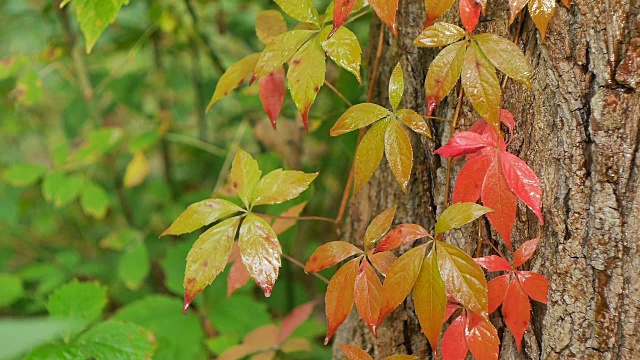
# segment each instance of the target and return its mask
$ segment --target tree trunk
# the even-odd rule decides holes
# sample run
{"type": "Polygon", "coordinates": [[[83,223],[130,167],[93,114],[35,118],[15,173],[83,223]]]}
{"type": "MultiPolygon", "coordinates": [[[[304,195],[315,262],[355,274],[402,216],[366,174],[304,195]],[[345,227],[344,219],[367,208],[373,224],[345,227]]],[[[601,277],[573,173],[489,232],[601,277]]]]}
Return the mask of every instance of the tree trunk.
{"type": "MultiPolygon", "coordinates": [[[[538,252],[528,266],[546,276],[551,282],[548,306],[534,302],[531,326],[526,333],[522,352],[517,352],[513,336],[504,326],[498,311],[491,318],[499,331],[502,359],[635,359],[640,351],[640,248],[640,152],[640,24],[638,20],[640,5],[636,0],[574,0],[570,9],[559,5],[543,41],[528,14],[509,26],[507,0],[491,0],[476,33],[493,32],[513,40],[522,21],[522,35],[518,44],[530,61],[534,86],[530,90],[510,79],[504,94],[504,107],[514,113],[516,121],[515,137],[508,150],[525,160],[537,174],[542,183],[545,225],[539,226],[535,216],[520,203],[512,239],[515,248],[528,239],[542,236],[538,252]]],[[[351,202],[344,233],[346,238],[361,244],[366,227],[373,217],[394,204],[398,205],[395,223],[416,223],[433,230],[436,217],[443,211],[447,163],[432,152],[448,141],[449,129],[446,122],[431,122],[434,139],[413,137],[415,162],[408,194],[403,194],[387,165],[382,163],[370,182],[351,202]]],[[[391,71],[399,60],[403,65],[406,81],[403,106],[425,114],[424,79],[430,62],[440,49],[434,51],[417,48],[411,43],[422,29],[424,18],[424,0],[401,0],[398,14],[399,36],[394,38],[386,28],[375,102],[388,106],[387,85],[391,71]]],[[[381,324],[376,341],[354,310],[339,330],[334,343],[360,345],[378,360],[393,354],[430,355],[430,351],[422,334],[410,298],[381,324]]],[[[475,227],[449,233],[445,239],[474,255],[476,248],[475,227]]],[[[478,117],[468,100],[464,100],[458,130],[467,129],[478,117]]],[[[459,88],[437,107],[437,116],[452,118],[459,88]]],[[[371,60],[375,57],[380,22],[374,21],[371,28],[371,60]]],[[[456,9],[452,9],[444,20],[459,23],[456,9]]],[[[502,243],[497,233],[484,233],[496,243],[502,243]]],[[[452,185],[461,165],[459,161],[452,170],[452,185]]],[[[344,355],[334,346],[334,358],[343,359],[344,355]]]]}

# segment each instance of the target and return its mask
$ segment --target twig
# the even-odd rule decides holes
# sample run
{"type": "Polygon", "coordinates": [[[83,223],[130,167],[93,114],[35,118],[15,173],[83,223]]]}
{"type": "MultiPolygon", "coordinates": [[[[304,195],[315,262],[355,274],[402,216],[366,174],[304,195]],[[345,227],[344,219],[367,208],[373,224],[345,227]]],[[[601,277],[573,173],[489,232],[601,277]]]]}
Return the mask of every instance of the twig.
{"type": "Polygon", "coordinates": [[[181,134],[173,133],[165,133],[163,138],[169,141],[180,144],[185,145],[191,146],[206,152],[213,155],[223,157],[228,153],[225,150],[200,140],[196,138],[181,134]]]}
{"type": "MultiPolygon", "coordinates": [[[[453,121],[450,126],[450,138],[454,137],[455,128],[459,119],[463,99],[464,95],[464,89],[461,85],[458,98],[458,101],[455,112],[453,121]]],[[[444,204],[446,208],[449,203],[450,194],[451,176],[451,170],[453,159],[449,158],[447,161],[447,173],[445,189],[445,199],[444,204]]]]}
{"type": "Polygon", "coordinates": [[[426,119],[431,119],[443,121],[450,123],[453,121],[450,119],[439,117],[427,115],[423,115],[421,114],[422,117],[426,119]]]}
{"type": "Polygon", "coordinates": [[[361,17],[373,12],[373,11],[371,8],[367,9],[367,10],[352,16],[343,23],[343,26],[348,24],[356,20],[361,17]]]}
{"type": "Polygon", "coordinates": [[[333,91],[342,101],[349,106],[352,107],[353,105],[342,93],[327,80],[325,80],[324,83],[327,87],[333,91]]]}
{"type": "MultiPolygon", "coordinates": [[[[296,259],[284,253],[280,255],[295,265],[303,269],[306,268],[304,267],[306,266],[296,259]]],[[[313,276],[328,284],[329,280],[325,277],[320,274],[313,272],[310,274],[313,276]]]]}
{"type": "Polygon", "coordinates": [[[193,22],[193,29],[196,36],[196,40],[200,41],[204,46],[206,48],[206,52],[214,67],[220,74],[224,73],[225,68],[220,59],[218,55],[214,52],[214,48],[200,27],[200,20],[197,14],[190,1],[191,0],[184,0],[185,5],[191,18],[193,22]]]}
{"type": "Polygon", "coordinates": [[[333,219],[325,217],[317,216],[286,216],[266,214],[260,213],[255,213],[254,211],[254,214],[265,217],[275,219],[291,220],[308,221],[319,221],[328,222],[334,224],[337,222],[333,219]]]}
{"type": "Polygon", "coordinates": [[[244,118],[241,123],[238,127],[235,134],[234,139],[230,147],[230,151],[227,152],[216,182],[213,193],[215,194],[222,185],[226,178],[230,170],[232,160],[235,153],[234,151],[231,151],[231,149],[238,149],[240,141],[248,125],[246,118],[244,118]]]}
{"type": "Polygon", "coordinates": [[[483,241],[491,246],[498,254],[498,255],[504,259],[506,259],[506,256],[490,241],[486,239],[483,239],[483,241]]]}

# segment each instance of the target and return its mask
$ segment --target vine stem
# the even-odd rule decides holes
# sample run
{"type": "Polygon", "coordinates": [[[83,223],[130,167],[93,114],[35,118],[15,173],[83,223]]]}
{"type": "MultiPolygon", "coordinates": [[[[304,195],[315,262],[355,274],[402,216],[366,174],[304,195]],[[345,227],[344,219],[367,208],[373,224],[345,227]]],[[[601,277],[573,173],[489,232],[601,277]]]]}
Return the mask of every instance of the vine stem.
{"type": "Polygon", "coordinates": [[[325,80],[324,83],[327,87],[333,91],[342,101],[350,107],[354,106],[353,105],[340,91],[327,80],[325,80]]]}
{"type": "MultiPolygon", "coordinates": [[[[458,101],[453,119],[450,128],[450,139],[454,136],[455,129],[460,115],[462,103],[464,95],[464,89],[461,85],[458,98],[458,101]]],[[[453,161],[452,157],[447,160],[447,174],[445,188],[445,199],[444,204],[446,208],[449,204],[451,181],[451,170],[453,161]]]]}
{"type": "Polygon", "coordinates": [[[497,252],[499,256],[503,258],[503,259],[507,259],[505,255],[490,241],[486,239],[483,239],[483,242],[487,243],[489,245],[493,248],[493,250],[497,252]]]}
{"type": "MultiPolygon", "coordinates": [[[[381,23],[380,29],[380,33],[378,41],[378,46],[374,63],[374,65],[367,95],[367,102],[372,102],[374,87],[377,79],[382,53],[384,37],[384,23],[381,23]]],[[[342,223],[346,207],[351,191],[354,179],[355,160],[355,156],[352,162],[346,186],[345,186],[338,214],[335,220],[336,226],[336,230],[340,232],[340,226],[342,223]]],[[[365,133],[365,129],[361,128],[359,132],[356,148],[360,143],[365,133]]]]}
{"type": "MultiPolygon", "coordinates": [[[[294,258],[284,253],[280,255],[295,265],[303,269],[305,268],[304,264],[301,263],[301,262],[294,258]]],[[[312,272],[311,275],[312,275],[324,282],[328,284],[329,280],[325,277],[320,274],[312,272]]]]}
{"type": "Polygon", "coordinates": [[[420,116],[426,119],[432,119],[436,120],[443,121],[450,123],[453,121],[450,119],[434,116],[420,114],[420,116]]]}
{"type": "Polygon", "coordinates": [[[212,155],[223,157],[228,153],[220,148],[196,138],[181,134],[173,133],[166,133],[162,136],[165,140],[180,144],[185,145],[191,146],[206,152],[212,155]]]}
{"type": "Polygon", "coordinates": [[[273,219],[291,220],[308,221],[318,221],[329,222],[333,224],[335,224],[335,220],[330,218],[318,216],[286,216],[266,214],[260,213],[255,213],[254,211],[254,214],[265,217],[273,219]]]}

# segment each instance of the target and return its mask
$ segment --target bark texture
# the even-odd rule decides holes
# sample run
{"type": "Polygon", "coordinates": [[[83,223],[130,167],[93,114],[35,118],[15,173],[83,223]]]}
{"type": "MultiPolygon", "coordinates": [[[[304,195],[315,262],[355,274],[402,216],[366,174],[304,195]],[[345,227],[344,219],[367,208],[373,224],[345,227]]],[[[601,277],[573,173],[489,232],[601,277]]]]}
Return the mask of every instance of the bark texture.
{"type": "MultiPolygon", "coordinates": [[[[640,132],[640,3],[636,0],[574,0],[569,10],[558,3],[556,13],[549,25],[546,40],[541,38],[528,14],[509,27],[507,2],[503,0],[488,1],[487,15],[483,16],[476,32],[492,32],[513,39],[522,20],[522,35],[518,44],[529,60],[533,73],[533,89],[528,89],[510,80],[504,93],[504,107],[514,113],[516,120],[515,138],[509,149],[528,163],[542,181],[545,224],[541,227],[532,213],[519,203],[516,227],[511,235],[514,246],[540,235],[542,240],[537,254],[529,264],[530,268],[547,276],[551,283],[548,306],[534,303],[532,322],[525,336],[523,352],[518,353],[512,336],[504,326],[498,312],[491,317],[502,339],[500,359],[637,359],[640,352],[640,158],[639,154],[640,132]]],[[[399,205],[395,223],[413,222],[432,230],[437,217],[443,210],[447,163],[432,153],[449,139],[448,124],[431,122],[434,140],[414,137],[414,169],[408,193],[403,194],[386,164],[382,164],[368,185],[352,200],[344,233],[346,239],[361,243],[367,225],[375,215],[394,204],[399,205]]],[[[430,62],[437,52],[417,48],[411,44],[421,30],[424,20],[424,0],[401,0],[398,16],[399,36],[395,38],[386,31],[375,101],[388,107],[386,89],[391,71],[398,61],[403,64],[406,80],[404,106],[425,114],[424,79],[430,62]]],[[[429,357],[430,351],[414,314],[410,298],[382,324],[376,341],[354,311],[338,332],[334,344],[348,343],[361,346],[377,360],[393,354],[410,354],[429,357]]],[[[446,240],[474,255],[476,248],[475,229],[465,229],[449,234],[446,240]]],[[[478,118],[470,103],[464,100],[458,130],[467,128],[478,118]]],[[[452,119],[458,88],[438,108],[436,115],[452,119]]],[[[373,21],[370,54],[374,55],[381,23],[373,21]]],[[[457,9],[452,9],[444,20],[458,23],[457,9]]],[[[344,355],[334,345],[334,359],[344,359],[344,355]]],[[[496,232],[484,234],[497,243],[501,242],[496,232]]],[[[453,182],[459,170],[458,164],[451,173],[453,182]]]]}

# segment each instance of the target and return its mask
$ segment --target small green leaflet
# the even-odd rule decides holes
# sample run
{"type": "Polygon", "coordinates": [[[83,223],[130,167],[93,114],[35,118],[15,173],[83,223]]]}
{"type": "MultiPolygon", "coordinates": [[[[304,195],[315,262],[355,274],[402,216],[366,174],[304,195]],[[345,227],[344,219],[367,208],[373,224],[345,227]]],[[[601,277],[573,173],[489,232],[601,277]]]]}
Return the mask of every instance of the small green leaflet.
{"type": "MultiPolygon", "coordinates": [[[[73,5],[76,11],[76,15],[82,31],[85,37],[86,47],[86,52],[90,53],[93,47],[102,33],[108,25],[114,22],[121,7],[128,4],[130,0],[110,0],[106,1],[100,0],[73,0],[73,5]]],[[[59,5],[62,7],[67,4],[70,0],[66,0],[59,5]]]]}
{"type": "Polygon", "coordinates": [[[39,165],[33,164],[28,164],[24,163],[22,164],[16,164],[10,167],[4,171],[3,176],[6,182],[13,186],[18,187],[30,186],[37,182],[46,172],[47,168],[39,165]]]}
{"type": "Polygon", "coordinates": [[[111,202],[108,194],[102,186],[88,179],[82,191],[80,198],[80,203],[84,213],[98,219],[103,219],[111,202]]]}
{"type": "Polygon", "coordinates": [[[78,338],[77,343],[84,357],[96,359],[150,359],[154,351],[154,339],[151,333],[138,325],[112,320],[100,323],[84,333],[78,338]]]}
{"type": "Polygon", "coordinates": [[[304,23],[318,23],[318,13],[310,0],[274,0],[287,15],[294,19],[304,23]]]}

